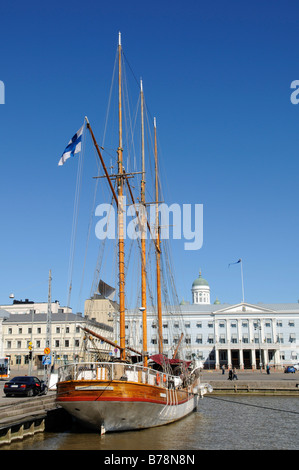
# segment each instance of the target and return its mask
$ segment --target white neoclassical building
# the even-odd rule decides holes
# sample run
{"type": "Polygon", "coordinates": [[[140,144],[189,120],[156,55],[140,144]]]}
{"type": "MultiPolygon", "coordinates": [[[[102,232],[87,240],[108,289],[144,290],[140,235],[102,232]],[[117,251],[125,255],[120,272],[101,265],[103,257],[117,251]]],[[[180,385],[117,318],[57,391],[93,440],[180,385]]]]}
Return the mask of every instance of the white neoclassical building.
{"type": "MultiPolygon", "coordinates": [[[[299,303],[277,303],[267,304],[263,303],[253,304],[246,302],[234,304],[222,304],[217,298],[212,305],[210,299],[210,287],[208,281],[203,278],[201,272],[192,285],[192,303],[182,301],[180,305],[163,309],[163,336],[164,352],[171,356],[177,345],[180,337],[180,326],[184,328],[184,337],[181,344],[182,352],[185,359],[195,357],[203,362],[205,368],[234,367],[242,369],[256,369],[269,365],[279,370],[288,365],[299,363],[299,303]]],[[[140,350],[142,346],[142,325],[141,318],[136,315],[136,311],[128,311],[126,319],[126,335],[130,343],[135,339],[135,347],[140,350]]],[[[153,355],[156,351],[158,336],[157,327],[156,308],[147,308],[148,352],[153,355]]]]}

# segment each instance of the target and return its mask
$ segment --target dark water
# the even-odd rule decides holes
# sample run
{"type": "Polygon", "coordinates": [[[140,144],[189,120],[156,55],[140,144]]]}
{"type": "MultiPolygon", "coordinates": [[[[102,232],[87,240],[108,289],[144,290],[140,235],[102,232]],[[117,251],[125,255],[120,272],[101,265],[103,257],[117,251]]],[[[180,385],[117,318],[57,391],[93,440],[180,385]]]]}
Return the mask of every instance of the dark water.
{"type": "Polygon", "coordinates": [[[104,451],[123,450],[171,450],[175,451],[182,450],[188,451],[203,450],[299,450],[299,399],[295,397],[216,397],[210,396],[200,400],[199,410],[176,423],[156,428],[133,432],[113,433],[102,436],[76,429],[62,433],[42,433],[26,439],[1,448],[15,450],[100,450],[104,451]]]}

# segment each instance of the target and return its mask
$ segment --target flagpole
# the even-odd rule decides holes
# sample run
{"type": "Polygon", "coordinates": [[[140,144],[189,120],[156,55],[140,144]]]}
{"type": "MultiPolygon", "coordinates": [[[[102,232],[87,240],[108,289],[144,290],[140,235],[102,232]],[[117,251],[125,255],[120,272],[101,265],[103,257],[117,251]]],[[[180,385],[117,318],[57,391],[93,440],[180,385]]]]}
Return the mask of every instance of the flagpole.
{"type": "Polygon", "coordinates": [[[242,258],[241,260],[241,272],[242,286],[242,290],[243,302],[244,304],[244,286],[243,273],[243,269],[242,258]]]}
{"type": "Polygon", "coordinates": [[[240,258],[237,262],[233,263],[229,263],[228,267],[230,267],[230,265],[235,264],[239,264],[240,262],[241,266],[241,273],[242,289],[242,302],[243,304],[245,300],[244,293],[244,285],[243,272],[243,268],[242,259],[240,258]]]}

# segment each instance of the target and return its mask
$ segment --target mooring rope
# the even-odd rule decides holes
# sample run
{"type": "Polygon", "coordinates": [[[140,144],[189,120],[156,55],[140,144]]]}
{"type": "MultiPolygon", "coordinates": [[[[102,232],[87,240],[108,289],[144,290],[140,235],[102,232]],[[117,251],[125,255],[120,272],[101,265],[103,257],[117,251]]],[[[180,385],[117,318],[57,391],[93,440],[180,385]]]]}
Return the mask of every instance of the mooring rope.
{"type": "Polygon", "coordinates": [[[248,403],[244,403],[236,401],[233,401],[217,397],[209,395],[205,395],[205,398],[215,399],[216,400],[223,401],[234,404],[238,404],[246,406],[249,406],[262,409],[266,409],[274,411],[278,411],[288,413],[295,414],[299,414],[299,412],[291,410],[284,410],[271,407],[269,407],[258,405],[248,403]]]}

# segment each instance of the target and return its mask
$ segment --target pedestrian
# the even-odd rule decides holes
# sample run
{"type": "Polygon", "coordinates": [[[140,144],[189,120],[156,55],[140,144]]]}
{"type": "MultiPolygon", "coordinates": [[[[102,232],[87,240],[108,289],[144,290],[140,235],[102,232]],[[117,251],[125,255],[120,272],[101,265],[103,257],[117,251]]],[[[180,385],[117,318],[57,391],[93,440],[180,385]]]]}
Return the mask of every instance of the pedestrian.
{"type": "Polygon", "coordinates": [[[221,368],[222,370],[222,375],[226,374],[225,373],[225,367],[223,364],[221,368]]]}
{"type": "Polygon", "coordinates": [[[233,379],[238,380],[238,378],[236,372],[236,368],[234,368],[233,371],[233,379]]]}
{"type": "Polygon", "coordinates": [[[233,380],[233,373],[231,369],[230,368],[228,376],[228,380],[233,380]]]}
{"type": "Polygon", "coordinates": [[[270,368],[269,364],[267,364],[266,369],[268,375],[270,375],[270,368]]]}

